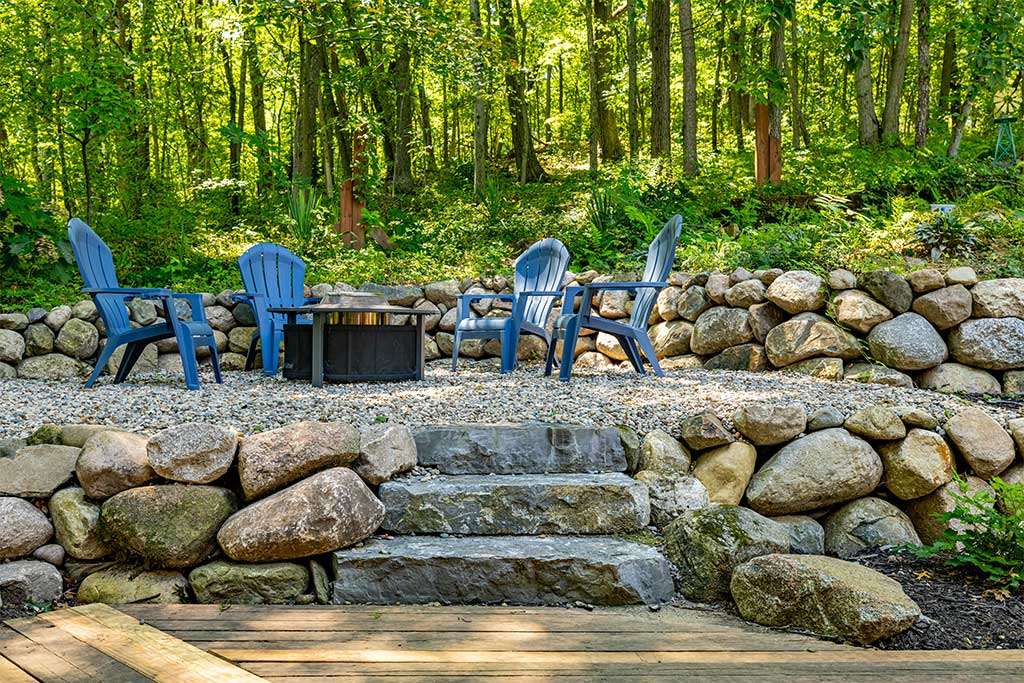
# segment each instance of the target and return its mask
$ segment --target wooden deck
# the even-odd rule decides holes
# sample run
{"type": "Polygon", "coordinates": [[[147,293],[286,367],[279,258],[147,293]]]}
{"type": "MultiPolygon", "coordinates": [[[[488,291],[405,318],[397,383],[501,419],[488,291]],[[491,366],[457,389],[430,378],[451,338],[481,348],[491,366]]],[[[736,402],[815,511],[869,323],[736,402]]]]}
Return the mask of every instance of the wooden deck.
{"type": "Polygon", "coordinates": [[[1024,651],[885,652],[849,647],[797,635],[767,631],[719,614],[669,608],[654,613],[642,608],[600,609],[593,612],[550,608],[430,607],[222,607],[214,605],[137,605],[114,608],[90,605],[7,622],[0,632],[0,683],[132,683],[150,681],[173,683],[468,683],[473,680],[485,683],[665,683],[686,680],[719,683],[753,680],[805,683],[893,682],[910,683],[954,682],[1019,683],[1024,680],[1024,651]]]}

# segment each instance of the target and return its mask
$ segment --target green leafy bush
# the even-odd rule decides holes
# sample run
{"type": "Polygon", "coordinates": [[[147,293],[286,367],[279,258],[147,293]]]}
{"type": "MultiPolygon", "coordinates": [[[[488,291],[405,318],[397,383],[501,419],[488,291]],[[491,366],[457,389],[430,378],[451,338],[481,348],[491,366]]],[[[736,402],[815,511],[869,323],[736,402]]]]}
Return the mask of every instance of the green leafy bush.
{"type": "Polygon", "coordinates": [[[1024,579],[1024,485],[1007,483],[996,477],[990,481],[996,497],[983,490],[970,496],[966,480],[954,476],[961,493],[953,495],[956,507],[950,512],[938,516],[944,522],[957,522],[956,529],[947,529],[939,540],[928,546],[907,548],[921,558],[938,556],[951,566],[973,569],[992,583],[1013,591],[1019,589],[1024,579]]]}

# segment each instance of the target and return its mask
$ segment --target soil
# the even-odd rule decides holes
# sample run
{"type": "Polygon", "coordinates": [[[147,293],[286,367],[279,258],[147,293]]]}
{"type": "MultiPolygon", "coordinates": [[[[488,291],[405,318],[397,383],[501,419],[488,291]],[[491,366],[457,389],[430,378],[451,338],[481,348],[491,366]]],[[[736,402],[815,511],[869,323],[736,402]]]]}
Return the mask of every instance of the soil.
{"type": "Polygon", "coordinates": [[[923,616],[910,630],[891,638],[876,642],[875,647],[892,650],[937,649],[1024,649],[1024,592],[1012,594],[995,589],[980,578],[962,569],[947,567],[937,558],[919,559],[905,552],[876,552],[858,557],[856,561],[880,572],[899,582],[908,596],[920,606],[923,616]]]}

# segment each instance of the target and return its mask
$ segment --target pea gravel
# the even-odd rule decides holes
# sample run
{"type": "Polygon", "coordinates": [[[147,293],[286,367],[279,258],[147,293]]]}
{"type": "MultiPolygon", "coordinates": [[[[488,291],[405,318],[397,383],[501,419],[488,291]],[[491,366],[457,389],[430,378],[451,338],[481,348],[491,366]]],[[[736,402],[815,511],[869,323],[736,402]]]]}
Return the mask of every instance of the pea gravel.
{"type": "MultiPolygon", "coordinates": [[[[543,375],[540,365],[526,364],[510,375],[499,374],[496,360],[463,363],[457,373],[451,373],[445,362],[430,364],[423,382],[336,384],[314,389],[307,383],[265,377],[258,373],[226,372],[224,385],[214,384],[209,370],[202,371],[200,391],[186,391],[179,375],[160,373],[139,377],[119,386],[106,378],[89,391],[77,382],[54,382],[14,379],[0,381],[0,437],[25,437],[42,424],[79,422],[111,425],[146,433],[186,421],[206,421],[232,426],[244,433],[274,428],[300,420],[342,420],[361,427],[382,420],[411,425],[477,422],[490,423],[538,421],[593,425],[626,424],[642,434],[656,428],[674,432],[682,418],[707,409],[728,420],[739,405],[802,403],[809,412],[830,405],[848,415],[858,408],[879,403],[910,406],[926,410],[942,421],[968,403],[958,397],[931,392],[852,382],[819,380],[797,374],[691,370],[670,372],[662,379],[618,369],[596,371],[579,368],[568,385],[543,375]]],[[[1001,422],[1021,412],[991,406],[982,406],[1001,422]]]]}

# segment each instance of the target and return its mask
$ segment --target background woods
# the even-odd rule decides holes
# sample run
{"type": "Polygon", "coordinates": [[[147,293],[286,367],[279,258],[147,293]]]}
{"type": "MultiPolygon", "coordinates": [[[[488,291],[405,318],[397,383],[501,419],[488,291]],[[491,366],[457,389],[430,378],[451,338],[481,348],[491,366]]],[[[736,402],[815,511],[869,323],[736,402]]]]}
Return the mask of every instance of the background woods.
{"type": "Polygon", "coordinates": [[[1006,207],[1019,207],[1020,174],[974,163],[991,153],[996,114],[1016,114],[1024,105],[1024,5],[996,0],[505,0],[292,0],[137,0],[15,0],[0,8],[0,180],[3,260],[17,276],[6,296],[24,301],[61,287],[68,262],[58,228],[66,215],[80,215],[108,231],[126,270],[140,280],[220,282],[233,276],[233,259],[245,243],[274,238],[317,257],[315,267],[337,278],[414,279],[434,270],[492,269],[536,235],[576,234],[578,267],[618,267],[664,217],[678,211],[713,230],[683,239],[717,259],[751,247],[727,242],[812,219],[783,213],[811,207],[817,227],[841,219],[847,226],[875,194],[941,202],[983,191],[1006,207]],[[399,246],[393,253],[347,254],[331,227],[339,222],[339,191],[355,174],[367,228],[383,228],[399,246]],[[772,135],[784,142],[783,187],[767,201],[750,183],[755,105],[769,105],[772,135]],[[826,192],[843,206],[825,213],[811,198],[826,192]],[[366,154],[353,155],[355,138],[366,140],[366,154]],[[886,187],[870,188],[881,167],[886,187]]]}

